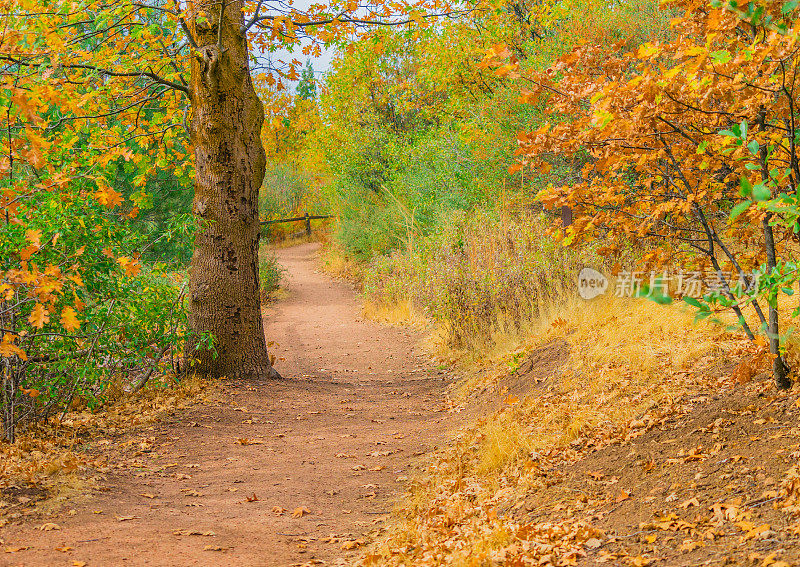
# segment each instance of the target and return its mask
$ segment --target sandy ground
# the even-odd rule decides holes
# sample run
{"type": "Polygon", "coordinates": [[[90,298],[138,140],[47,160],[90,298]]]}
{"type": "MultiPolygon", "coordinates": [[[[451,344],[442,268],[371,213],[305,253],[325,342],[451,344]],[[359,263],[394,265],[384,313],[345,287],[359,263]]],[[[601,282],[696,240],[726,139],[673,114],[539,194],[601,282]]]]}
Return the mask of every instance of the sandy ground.
{"type": "Polygon", "coordinates": [[[344,542],[363,540],[381,526],[423,457],[456,423],[458,416],[447,412],[447,375],[434,367],[417,347],[414,332],[362,320],[359,299],[348,285],[318,272],[314,243],[279,251],[279,261],[288,271],[288,297],[265,309],[266,332],[284,382],[227,382],[221,403],[176,412],[145,432],[144,445],[136,444],[141,466],[108,472],[99,490],[70,502],[58,515],[0,528],[0,551],[23,549],[0,555],[0,565],[52,566],[183,565],[232,565],[277,566],[300,564],[335,564],[358,553],[341,549],[344,542]],[[46,521],[60,529],[41,529],[46,521]]]}

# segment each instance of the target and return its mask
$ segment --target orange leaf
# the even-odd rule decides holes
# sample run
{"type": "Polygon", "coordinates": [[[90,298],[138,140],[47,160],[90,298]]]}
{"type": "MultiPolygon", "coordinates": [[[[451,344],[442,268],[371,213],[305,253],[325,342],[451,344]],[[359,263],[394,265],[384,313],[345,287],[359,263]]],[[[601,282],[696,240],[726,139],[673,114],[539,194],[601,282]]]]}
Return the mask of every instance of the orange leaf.
{"type": "Polygon", "coordinates": [[[99,189],[95,194],[95,197],[100,203],[108,208],[113,208],[122,204],[122,194],[109,187],[99,189]]]}
{"type": "Polygon", "coordinates": [[[41,247],[41,239],[42,233],[40,230],[28,229],[25,234],[26,236],[26,240],[33,246],[37,248],[41,247]]]}
{"type": "Polygon", "coordinates": [[[123,269],[127,276],[132,277],[136,276],[140,272],[141,266],[137,260],[124,256],[117,258],[117,261],[123,269]]]}
{"type": "Polygon", "coordinates": [[[29,322],[35,327],[39,329],[43,328],[44,325],[49,322],[49,314],[48,312],[41,303],[37,303],[33,309],[28,319],[29,322]]]}
{"type": "Polygon", "coordinates": [[[30,259],[40,248],[37,246],[28,246],[20,250],[20,256],[21,260],[26,261],[30,259]]]}
{"type": "Polygon", "coordinates": [[[71,307],[67,306],[62,310],[61,319],[61,323],[65,329],[69,332],[74,332],[79,328],[80,324],[79,320],[77,318],[75,309],[71,307]]]}
{"type": "Polygon", "coordinates": [[[5,357],[11,357],[15,355],[23,360],[27,360],[27,357],[24,351],[15,344],[16,338],[13,334],[9,333],[4,335],[2,342],[0,342],[0,356],[5,357]]]}
{"type": "Polygon", "coordinates": [[[297,507],[292,513],[292,517],[297,518],[303,517],[303,516],[311,513],[307,508],[303,507],[297,507]]]}

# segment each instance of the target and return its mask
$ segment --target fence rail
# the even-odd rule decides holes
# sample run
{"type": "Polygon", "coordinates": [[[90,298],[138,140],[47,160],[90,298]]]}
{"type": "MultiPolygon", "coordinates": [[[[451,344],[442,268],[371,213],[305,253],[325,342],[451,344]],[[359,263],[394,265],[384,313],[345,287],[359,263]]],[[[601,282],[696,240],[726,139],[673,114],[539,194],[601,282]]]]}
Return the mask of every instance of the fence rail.
{"type": "Polygon", "coordinates": [[[305,221],[305,227],[307,236],[311,234],[311,220],[315,220],[333,218],[333,215],[310,215],[306,212],[304,216],[284,219],[277,219],[264,221],[260,221],[260,225],[268,225],[280,223],[305,221]]]}

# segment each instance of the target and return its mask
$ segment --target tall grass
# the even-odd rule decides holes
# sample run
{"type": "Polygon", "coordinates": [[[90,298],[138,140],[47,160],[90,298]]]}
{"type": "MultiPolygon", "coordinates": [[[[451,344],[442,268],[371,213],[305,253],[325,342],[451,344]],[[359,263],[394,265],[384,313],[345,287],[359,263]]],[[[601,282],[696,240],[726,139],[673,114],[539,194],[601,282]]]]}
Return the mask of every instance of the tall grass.
{"type": "Polygon", "coordinates": [[[268,302],[274,293],[279,289],[285,270],[278,262],[274,253],[268,249],[266,245],[262,245],[259,251],[259,272],[261,299],[262,303],[268,302]]]}
{"type": "Polygon", "coordinates": [[[598,266],[602,260],[590,251],[573,251],[553,242],[544,232],[548,222],[541,214],[523,210],[515,214],[487,209],[480,209],[470,212],[455,211],[443,221],[440,231],[425,238],[408,234],[404,247],[387,256],[375,258],[366,268],[363,283],[364,293],[372,313],[378,314],[402,306],[410,306],[442,327],[447,348],[482,351],[503,335],[523,334],[524,326],[539,314],[543,305],[561,296],[576,293],[577,274],[583,266],[598,266]]]}

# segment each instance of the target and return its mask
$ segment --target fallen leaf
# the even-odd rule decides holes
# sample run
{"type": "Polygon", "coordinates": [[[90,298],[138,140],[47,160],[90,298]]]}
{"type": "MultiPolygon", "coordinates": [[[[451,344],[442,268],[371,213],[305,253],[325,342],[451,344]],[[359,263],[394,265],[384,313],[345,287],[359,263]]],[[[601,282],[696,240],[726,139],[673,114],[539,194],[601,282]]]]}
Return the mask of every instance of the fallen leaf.
{"type": "Polygon", "coordinates": [[[694,506],[699,507],[700,505],[699,500],[695,497],[692,498],[687,500],[681,504],[680,505],[681,508],[687,508],[691,506],[694,506]]]}
{"type": "Polygon", "coordinates": [[[180,530],[173,531],[173,535],[184,536],[202,536],[211,537],[216,536],[215,532],[211,531],[205,531],[189,529],[182,529],[180,530]]]}
{"type": "Polygon", "coordinates": [[[73,548],[68,546],[64,546],[62,547],[58,547],[54,548],[56,551],[63,552],[65,553],[73,550],[73,548]]]}
{"type": "Polygon", "coordinates": [[[259,501],[259,499],[255,493],[253,493],[252,496],[247,496],[246,499],[247,502],[254,502],[259,501]]]}
{"type": "Polygon", "coordinates": [[[630,493],[624,490],[620,491],[620,492],[615,499],[615,502],[618,503],[622,502],[630,498],[630,493]]]}
{"type": "Polygon", "coordinates": [[[83,561],[74,560],[72,564],[73,567],[86,567],[87,565],[87,563],[83,561]]]}
{"type": "Polygon", "coordinates": [[[368,470],[372,472],[377,472],[385,469],[386,467],[382,465],[377,466],[371,467],[368,470]]]}
{"type": "Polygon", "coordinates": [[[297,507],[292,513],[292,517],[296,518],[300,518],[304,516],[304,515],[311,514],[311,513],[307,508],[303,507],[297,507]]]}
{"type": "Polygon", "coordinates": [[[4,549],[5,553],[14,553],[22,551],[29,549],[29,547],[27,546],[19,546],[17,547],[7,547],[4,549]]]}
{"type": "Polygon", "coordinates": [[[696,549],[705,545],[702,541],[695,541],[687,539],[683,541],[679,548],[679,551],[686,552],[690,552],[696,549]]]}
{"type": "Polygon", "coordinates": [[[599,548],[602,544],[601,540],[597,538],[590,538],[584,543],[585,547],[586,547],[590,549],[595,549],[599,548]]]}
{"type": "Polygon", "coordinates": [[[156,495],[152,493],[141,493],[140,496],[152,499],[156,498],[156,495]]]}
{"type": "Polygon", "coordinates": [[[286,509],[279,506],[275,506],[272,508],[272,512],[278,515],[283,515],[286,511],[286,509]]]}
{"type": "Polygon", "coordinates": [[[125,516],[121,516],[115,515],[115,517],[118,521],[122,522],[123,521],[128,521],[139,518],[138,516],[133,515],[125,516]]]}
{"type": "Polygon", "coordinates": [[[207,545],[202,549],[205,551],[224,551],[228,548],[225,547],[212,545],[207,545]]]}
{"type": "Polygon", "coordinates": [[[358,548],[363,545],[363,541],[359,540],[349,540],[342,543],[341,548],[343,550],[353,550],[358,548]]]}
{"type": "Polygon", "coordinates": [[[61,529],[59,525],[51,522],[50,522],[43,524],[37,528],[41,531],[50,531],[59,530],[61,529]]]}

